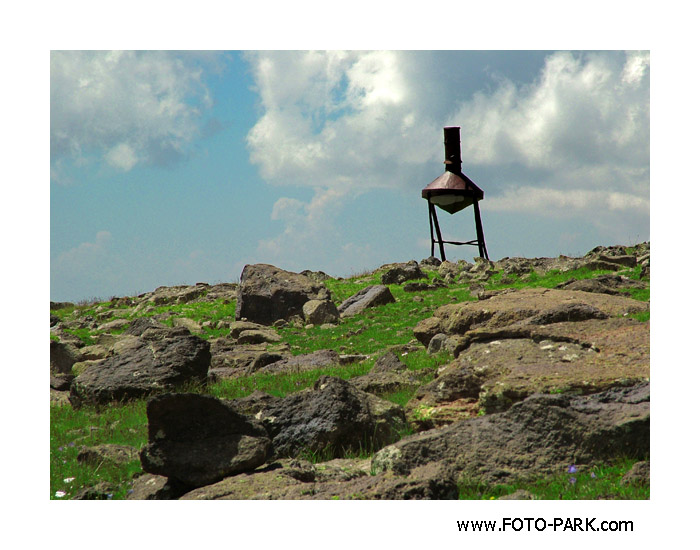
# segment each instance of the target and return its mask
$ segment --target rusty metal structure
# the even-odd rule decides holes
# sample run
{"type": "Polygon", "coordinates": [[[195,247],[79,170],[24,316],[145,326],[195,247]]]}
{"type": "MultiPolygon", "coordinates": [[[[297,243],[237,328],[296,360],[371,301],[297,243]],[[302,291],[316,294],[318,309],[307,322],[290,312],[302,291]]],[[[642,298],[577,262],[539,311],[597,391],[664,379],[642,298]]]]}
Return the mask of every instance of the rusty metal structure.
{"type": "Polygon", "coordinates": [[[431,256],[434,256],[435,244],[438,243],[442,261],[446,260],[444,248],[444,244],[459,245],[470,245],[477,246],[481,258],[489,259],[485,243],[478,201],[483,200],[484,192],[469,178],[461,170],[461,150],[460,127],[444,127],[445,162],[445,172],[425,187],[422,191],[422,198],[427,200],[428,206],[431,241],[431,256]],[[451,214],[461,211],[473,204],[477,238],[473,240],[461,242],[455,241],[443,241],[436,211],[436,206],[451,214]]]}

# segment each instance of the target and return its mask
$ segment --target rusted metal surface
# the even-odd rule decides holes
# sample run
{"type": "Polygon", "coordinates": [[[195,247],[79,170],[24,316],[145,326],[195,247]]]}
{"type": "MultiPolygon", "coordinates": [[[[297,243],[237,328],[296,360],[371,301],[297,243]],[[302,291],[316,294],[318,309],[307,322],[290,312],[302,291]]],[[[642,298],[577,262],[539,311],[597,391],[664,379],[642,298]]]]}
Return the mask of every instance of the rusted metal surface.
{"type": "Polygon", "coordinates": [[[448,127],[444,129],[445,159],[445,172],[425,187],[422,191],[422,198],[428,200],[440,208],[452,214],[465,208],[484,198],[484,193],[471,179],[461,172],[461,147],[459,133],[459,127],[448,127]],[[434,197],[440,197],[440,195],[460,196],[461,200],[448,204],[444,204],[438,199],[430,200],[434,197]]]}

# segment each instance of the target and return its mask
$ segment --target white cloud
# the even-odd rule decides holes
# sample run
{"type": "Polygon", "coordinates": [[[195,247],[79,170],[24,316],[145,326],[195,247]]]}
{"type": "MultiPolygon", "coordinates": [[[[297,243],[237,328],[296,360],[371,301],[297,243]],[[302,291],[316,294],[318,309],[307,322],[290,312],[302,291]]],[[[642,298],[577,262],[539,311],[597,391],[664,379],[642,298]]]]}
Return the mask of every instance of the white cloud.
{"type": "Polygon", "coordinates": [[[629,55],[624,68],[622,80],[624,84],[636,85],[641,81],[648,72],[650,61],[650,57],[649,52],[634,52],[629,55]]]}
{"type": "Polygon", "coordinates": [[[111,165],[124,171],[130,171],[138,161],[136,153],[132,147],[127,143],[120,143],[108,151],[105,156],[106,161],[111,165]]]}
{"type": "Polygon", "coordinates": [[[510,189],[498,196],[490,199],[488,203],[489,210],[495,212],[519,212],[523,213],[536,212],[543,217],[570,217],[576,214],[585,214],[593,210],[629,211],[648,215],[650,205],[649,200],[644,198],[629,194],[611,191],[592,191],[588,189],[566,189],[540,188],[525,186],[510,189]]]}
{"type": "MultiPolygon", "coordinates": [[[[548,57],[537,81],[519,88],[510,81],[504,81],[493,94],[479,93],[464,102],[451,119],[462,126],[463,154],[472,164],[495,165],[515,162],[527,169],[549,171],[548,179],[565,188],[577,184],[569,179],[568,173],[605,170],[609,172],[649,168],[649,106],[648,55],[631,53],[626,56],[601,52],[576,56],[567,52],[560,52],[548,57]]],[[[589,183],[593,188],[614,187],[621,183],[611,178],[592,179],[589,183]]],[[[648,188],[648,171],[632,185],[648,188]]]]}
{"type": "Polygon", "coordinates": [[[103,230],[96,234],[94,242],[86,242],[82,243],[76,247],[65,252],[58,257],[57,262],[58,265],[71,264],[81,266],[94,262],[104,256],[108,250],[112,239],[112,234],[108,231],[103,230]]]}
{"type": "Polygon", "coordinates": [[[187,145],[199,132],[199,120],[202,110],[212,105],[209,93],[202,81],[202,70],[195,65],[188,56],[171,52],[97,51],[52,51],[51,56],[51,149],[52,166],[58,164],[61,159],[84,160],[96,154],[102,156],[107,163],[122,170],[130,170],[138,163],[167,164],[185,155],[187,145]]]}
{"type": "MultiPolygon", "coordinates": [[[[252,161],[259,165],[262,175],[272,183],[291,184],[324,188],[343,188],[347,192],[357,192],[378,187],[391,187],[413,168],[429,159],[434,132],[426,132],[426,121],[410,100],[410,84],[402,67],[407,60],[405,52],[257,52],[246,54],[252,66],[264,113],[247,137],[252,161]]],[[[440,124],[432,123],[438,131],[440,124]]]]}

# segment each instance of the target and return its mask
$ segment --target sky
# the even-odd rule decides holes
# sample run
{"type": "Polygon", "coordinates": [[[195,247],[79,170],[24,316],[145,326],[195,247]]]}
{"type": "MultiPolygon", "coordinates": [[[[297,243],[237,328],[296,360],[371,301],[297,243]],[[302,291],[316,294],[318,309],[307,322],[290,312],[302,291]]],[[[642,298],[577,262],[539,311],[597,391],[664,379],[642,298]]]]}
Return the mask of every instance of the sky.
{"type": "MultiPolygon", "coordinates": [[[[334,276],[349,276],[391,262],[423,259],[431,254],[426,202],[420,196],[421,189],[444,171],[443,126],[461,126],[463,171],[485,191],[480,207],[489,258],[582,255],[597,245],[630,244],[650,240],[650,51],[487,51],[425,50],[129,51],[52,50],[50,58],[50,235],[51,300],[68,301],[138,294],[166,285],[237,281],[245,264],[266,263],[293,271],[320,270],[334,276]]],[[[445,239],[465,241],[476,237],[472,207],[451,216],[440,210],[440,221],[445,239]]],[[[446,246],[448,260],[471,259],[479,253],[474,246],[446,246]]]]}

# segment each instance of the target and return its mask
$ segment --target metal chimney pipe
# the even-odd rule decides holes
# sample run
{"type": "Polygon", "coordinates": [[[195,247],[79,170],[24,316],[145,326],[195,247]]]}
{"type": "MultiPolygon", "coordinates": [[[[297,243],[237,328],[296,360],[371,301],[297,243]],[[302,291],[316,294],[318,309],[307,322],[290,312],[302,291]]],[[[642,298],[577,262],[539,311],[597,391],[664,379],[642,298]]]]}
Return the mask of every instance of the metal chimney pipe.
{"type": "Polygon", "coordinates": [[[446,171],[459,175],[461,174],[461,150],[460,127],[444,127],[445,167],[446,171]]]}

